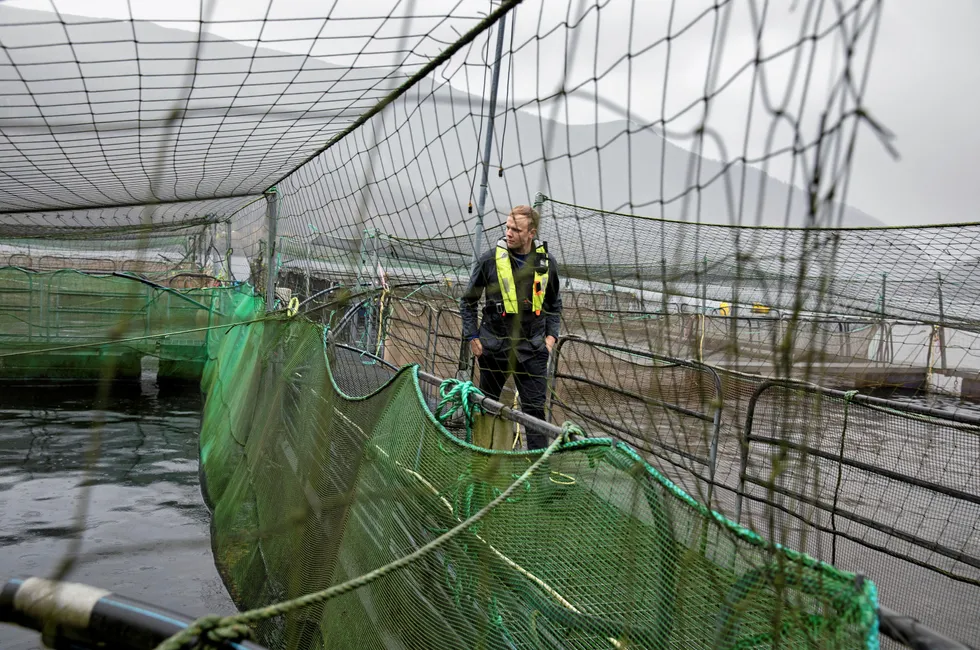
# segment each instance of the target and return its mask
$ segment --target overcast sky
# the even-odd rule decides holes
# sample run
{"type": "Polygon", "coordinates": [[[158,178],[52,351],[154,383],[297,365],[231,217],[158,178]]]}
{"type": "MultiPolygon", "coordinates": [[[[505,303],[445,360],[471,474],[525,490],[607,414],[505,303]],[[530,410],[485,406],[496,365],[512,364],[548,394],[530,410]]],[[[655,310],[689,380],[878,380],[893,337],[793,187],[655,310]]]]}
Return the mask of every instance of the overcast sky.
{"type": "MultiPolygon", "coordinates": [[[[730,12],[704,11],[714,3],[704,0],[626,2],[622,0],[589,1],[526,0],[517,11],[515,33],[505,35],[517,51],[512,64],[507,60],[500,93],[518,105],[553,93],[563,77],[568,88],[579,87],[584,99],[543,107],[546,115],[577,123],[629,117],[639,125],[666,118],[673,142],[691,148],[695,141],[683,136],[704,118],[698,99],[704,95],[709,69],[716,77],[714,88],[728,84],[710,103],[707,125],[722,139],[728,159],[743,153],[753,159],[792,143],[790,130],[780,125],[770,134],[773,121],[763,107],[753,61],[764,2],[732,2],[730,12]],[[578,21],[577,7],[587,8],[573,49],[561,23],[578,21]],[[713,37],[724,28],[725,39],[715,55],[716,67],[709,64],[713,37]],[[669,67],[663,36],[672,33],[669,67]],[[593,95],[597,90],[604,104],[597,114],[593,95]]],[[[980,132],[975,121],[980,112],[980,43],[980,4],[973,0],[912,1],[893,0],[884,5],[863,105],[891,132],[901,159],[894,161],[868,128],[861,129],[847,202],[885,223],[898,225],[980,220],[980,132]]],[[[316,56],[340,65],[390,64],[389,50],[401,32],[403,21],[339,20],[324,25],[321,19],[327,9],[334,18],[402,15],[414,3],[382,0],[219,0],[212,7],[210,32],[254,47],[260,38],[263,47],[316,56]],[[370,33],[379,36],[357,60],[350,53],[359,51],[370,33]],[[276,23],[281,18],[305,19],[276,23]]],[[[830,81],[840,76],[843,46],[837,29],[818,42],[815,50],[795,48],[764,66],[768,95],[800,118],[805,139],[812,139],[820,113],[827,105],[830,81]]],[[[166,26],[196,31],[201,9],[199,0],[54,0],[61,13],[83,16],[151,20],[166,26]]],[[[769,3],[762,27],[762,55],[775,53],[798,40],[801,32],[821,32],[839,18],[834,2],[779,1],[769,3]]],[[[418,0],[413,12],[431,14],[431,18],[413,20],[411,31],[420,34],[434,28],[445,39],[451,26],[464,30],[473,22],[448,23],[438,16],[453,6],[455,15],[474,16],[491,8],[488,0],[418,0]]],[[[488,93],[488,76],[476,65],[454,76],[453,84],[472,93],[488,93]]],[[[449,64],[450,71],[464,61],[477,63],[494,35],[489,35],[449,64]]],[[[770,161],[768,172],[789,181],[789,157],[770,161]]],[[[51,10],[51,0],[7,0],[11,6],[51,10]]],[[[429,39],[416,45],[418,55],[433,56],[445,45],[429,39]]],[[[726,157],[712,141],[704,141],[704,155],[717,159],[726,157]]],[[[863,62],[871,31],[860,40],[856,60],[863,62]]],[[[860,82],[865,74],[863,63],[853,70],[860,82]]]]}

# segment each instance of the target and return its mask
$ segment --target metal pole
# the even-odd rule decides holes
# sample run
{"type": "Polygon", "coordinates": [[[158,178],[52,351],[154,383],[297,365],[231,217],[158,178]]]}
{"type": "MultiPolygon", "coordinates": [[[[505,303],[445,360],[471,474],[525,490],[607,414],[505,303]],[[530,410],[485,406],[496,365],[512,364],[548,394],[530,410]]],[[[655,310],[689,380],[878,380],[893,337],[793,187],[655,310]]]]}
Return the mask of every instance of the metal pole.
{"type": "Polygon", "coordinates": [[[945,324],[944,303],[942,285],[943,282],[941,274],[938,274],[938,290],[939,312],[939,342],[941,367],[944,372],[947,370],[946,343],[944,322],[945,324]]]}
{"type": "Polygon", "coordinates": [[[218,241],[218,225],[215,221],[211,226],[210,230],[209,255],[212,261],[212,273],[216,274],[218,270],[223,264],[222,257],[220,253],[218,241]]]}
{"type": "Polygon", "coordinates": [[[481,255],[481,243],[483,236],[483,225],[486,200],[488,192],[489,164],[492,151],[492,141],[502,54],[506,21],[506,14],[503,14],[499,20],[496,47],[496,52],[492,76],[489,104],[489,112],[484,145],[483,165],[479,196],[477,206],[477,217],[474,232],[473,255],[471,268],[475,267],[481,255]]]}
{"type": "Polygon", "coordinates": [[[880,319],[881,317],[879,348],[878,361],[881,362],[883,356],[885,356],[887,345],[885,317],[886,311],[886,283],[887,273],[882,273],[881,305],[880,310],[880,319]]]}
{"type": "MultiPolygon", "coordinates": [[[[506,13],[499,18],[496,46],[496,52],[492,74],[489,104],[489,112],[486,130],[483,158],[483,165],[480,188],[480,192],[477,204],[477,215],[473,237],[473,253],[470,268],[474,270],[482,254],[481,245],[484,234],[484,221],[485,207],[488,190],[489,166],[492,149],[492,141],[497,98],[505,30],[506,26],[506,13]]],[[[461,341],[457,378],[465,377],[470,355],[468,341],[461,341]]]]}
{"type": "Polygon", "coordinates": [[[232,270],[232,229],[231,220],[227,220],[225,224],[226,251],[225,256],[226,272],[229,280],[234,280],[234,274],[232,270]]]}
{"type": "Polygon", "coordinates": [[[706,314],[706,288],[708,273],[708,262],[707,257],[708,256],[704,255],[703,260],[703,274],[701,286],[702,292],[701,300],[702,314],[706,314]]]}
{"type": "Polygon", "coordinates": [[[306,245],[306,266],[305,289],[305,296],[307,297],[311,296],[310,281],[312,270],[311,248],[312,240],[309,240],[306,245]]]}
{"type": "Polygon", "coordinates": [[[267,204],[268,255],[267,262],[268,271],[266,285],[266,311],[272,311],[275,304],[276,260],[276,238],[278,214],[278,196],[277,189],[273,187],[265,193],[267,204]]]}

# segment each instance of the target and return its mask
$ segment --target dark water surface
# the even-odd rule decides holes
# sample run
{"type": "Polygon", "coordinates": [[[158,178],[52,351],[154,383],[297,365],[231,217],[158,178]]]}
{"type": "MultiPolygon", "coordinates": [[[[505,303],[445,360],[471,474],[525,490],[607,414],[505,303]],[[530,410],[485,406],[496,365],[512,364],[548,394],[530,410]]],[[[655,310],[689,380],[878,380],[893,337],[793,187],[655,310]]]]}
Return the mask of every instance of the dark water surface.
{"type": "MultiPolygon", "coordinates": [[[[214,566],[210,547],[209,512],[201,496],[198,474],[198,440],[203,400],[197,385],[163,391],[148,383],[115,391],[103,414],[102,447],[97,464],[82,552],[90,554],[67,579],[96,586],[193,616],[211,612],[224,614],[236,612],[214,566]]],[[[83,477],[86,452],[98,414],[94,409],[95,387],[0,386],[0,578],[49,576],[66,550],[83,477]]],[[[36,633],[0,625],[0,649],[29,650],[42,647],[36,633]]]]}

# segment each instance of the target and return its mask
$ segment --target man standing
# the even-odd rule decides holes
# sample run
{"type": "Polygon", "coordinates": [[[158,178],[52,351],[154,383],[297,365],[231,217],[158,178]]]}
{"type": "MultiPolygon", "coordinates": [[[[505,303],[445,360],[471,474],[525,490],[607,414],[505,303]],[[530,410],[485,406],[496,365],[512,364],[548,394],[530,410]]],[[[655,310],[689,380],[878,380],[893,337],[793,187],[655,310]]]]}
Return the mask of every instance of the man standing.
{"type": "MultiPolygon", "coordinates": [[[[559,336],[561,304],[557,263],[547,250],[546,243],[536,240],[540,216],[531,206],[520,205],[513,208],[506,221],[506,237],[480,258],[474,268],[466,291],[460,302],[464,340],[468,340],[471,352],[478,360],[480,371],[480,390],[490,398],[498,400],[507,377],[512,374],[520,397],[522,411],[543,420],[546,391],[546,376],[549,354],[559,336]],[[482,322],[477,325],[477,305],[484,290],[486,294],[482,322]]],[[[544,434],[527,430],[528,449],[539,449],[548,446],[544,434]]]]}

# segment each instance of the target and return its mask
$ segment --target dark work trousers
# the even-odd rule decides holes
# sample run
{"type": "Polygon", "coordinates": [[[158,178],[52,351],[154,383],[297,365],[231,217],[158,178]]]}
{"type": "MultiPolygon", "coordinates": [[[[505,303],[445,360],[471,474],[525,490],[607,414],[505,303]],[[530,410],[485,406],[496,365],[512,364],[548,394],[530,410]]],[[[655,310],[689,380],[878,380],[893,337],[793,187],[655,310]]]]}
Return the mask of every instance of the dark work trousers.
{"type": "MultiPolygon", "coordinates": [[[[523,361],[511,357],[510,363],[507,357],[494,356],[486,353],[478,359],[480,371],[480,389],[486,396],[499,401],[501,392],[510,372],[509,364],[513,363],[513,374],[521,405],[521,410],[528,415],[545,420],[546,373],[549,356],[546,349],[523,361]]],[[[524,427],[528,449],[542,449],[547,447],[548,441],[545,434],[524,427]]]]}

